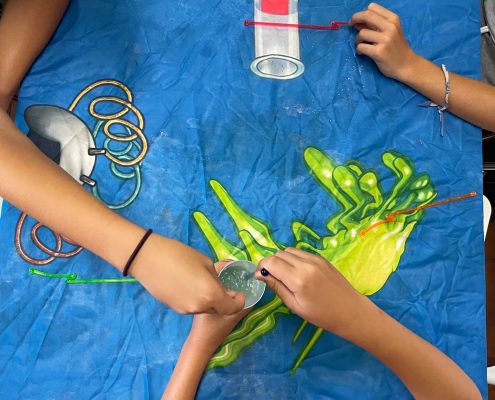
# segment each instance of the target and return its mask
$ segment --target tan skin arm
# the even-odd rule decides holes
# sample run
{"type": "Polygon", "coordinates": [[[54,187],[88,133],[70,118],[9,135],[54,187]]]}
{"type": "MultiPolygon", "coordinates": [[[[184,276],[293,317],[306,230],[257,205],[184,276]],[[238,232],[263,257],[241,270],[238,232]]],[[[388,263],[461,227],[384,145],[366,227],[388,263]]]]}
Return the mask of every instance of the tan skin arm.
{"type": "MultiPolygon", "coordinates": [[[[4,111],[0,110],[0,157],[2,164],[0,171],[0,195],[10,202],[47,226],[72,240],[98,255],[120,270],[121,270],[144,233],[144,229],[125,219],[109,209],[90,194],[66,172],[40,152],[32,142],[17,129],[4,111]]],[[[201,253],[175,240],[154,234],[147,241],[135,260],[130,271],[152,295],[181,313],[216,312],[230,315],[240,310],[244,304],[243,297],[228,295],[218,280],[211,260],[201,253]]]]}
{"type": "Polygon", "coordinates": [[[0,109],[6,110],[15,93],[18,89],[23,78],[31,66],[53,34],[68,5],[68,0],[9,0],[6,5],[0,23],[0,109]]]}
{"type": "MultiPolygon", "coordinates": [[[[68,4],[68,0],[9,0],[0,23],[0,119],[0,157],[2,164],[0,171],[0,196],[42,223],[98,255],[121,271],[130,255],[145,232],[142,228],[118,215],[92,196],[77,182],[57,165],[42,154],[14,125],[5,112],[24,75],[52,35],[68,4]]],[[[129,270],[151,294],[177,311],[183,313],[205,312],[231,314],[241,309],[243,305],[243,298],[227,294],[217,279],[212,261],[201,253],[175,240],[153,234],[145,244],[129,270]]]]}
{"type": "MultiPolygon", "coordinates": [[[[450,358],[382,311],[366,297],[358,293],[334,267],[321,257],[293,248],[288,248],[260,261],[255,277],[267,283],[293,312],[314,325],[345,338],[368,351],[390,368],[404,383],[416,399],[481,400],[481,394],[474,383],[450,358]],[[260,273],[263,268],[271,274],[266,276],[260,273]]],[[[249,310],[245,310],[237,314],[229,316],[211,315],[196,315],[190,333],[184,344],[177,363],[161,400],[190,400],[194,399],[203,374],[209,360],[223,340],[249,310]]],[[[215,265],[219,271],[221,264],[215,265]]]]}
{"type": "MultiPolygon", "coordinates": [[[[162,396],[162,400],[192,400],[194,399],[201,380],[209,361],[216,350],[227,336],[241,319],[249,313],[252,309],[244,309],[238,313],[227,316],[211,314],[200,314],[195,316],[193,322],[191,330],[183,346],[178,360],[172,375],[162,396]]],[[[227,262],[220,262],[215,264],[216,271],[220,272],[227,262]]]]}
{"type": "Polygon", "coordinates": [[[337,270],[322,257],[292,248],[287,248],[273,256],[262,260],[256,273],[256,278],[265,281],[281,298],[290,309],[307,321],[321,328],[334,333],[352,342],[368,351],[385,364],[401,379],[416,399],[480,400],[482,396],[475,384],[450,358],[392,318],[377,307],[366,297],[357,292],[337,270]],[[264,268],[272,275],[264,276],[259,271],[264,268]]]}
{"type": "MultiPolygon", "coordinates": [[[[387,9],[375,3],[371,3],[366,10],[353,15],[351,22],[359,32],[356,38],[356,53],[368,56],[374,60],[382,73],[389,77],[405,83],[437,104],[443,105],[445,97],[445,79],[441,68],[416,54],[409,46],[404,37],[399,17],[387,9]]],[[[470,78],[463,77],[454,73],[450,73],[450,83],[451,87],[448,111],[484,129],[495,131],[495,87],[470,78]]]]}

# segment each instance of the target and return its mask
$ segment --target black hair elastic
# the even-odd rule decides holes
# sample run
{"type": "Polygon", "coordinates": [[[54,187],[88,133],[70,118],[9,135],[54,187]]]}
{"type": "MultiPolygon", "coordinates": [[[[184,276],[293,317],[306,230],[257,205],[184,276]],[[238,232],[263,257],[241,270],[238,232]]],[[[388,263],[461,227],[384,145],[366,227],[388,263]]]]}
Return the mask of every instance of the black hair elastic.
{"type": "Polygon", "coordinates": [[[128,276],[128,271],[133,262],[146,241],[153,232],[153,230],[152,229],[148,229],[138,244],[129,258],[122,272],[123,276],[128,276]]]}

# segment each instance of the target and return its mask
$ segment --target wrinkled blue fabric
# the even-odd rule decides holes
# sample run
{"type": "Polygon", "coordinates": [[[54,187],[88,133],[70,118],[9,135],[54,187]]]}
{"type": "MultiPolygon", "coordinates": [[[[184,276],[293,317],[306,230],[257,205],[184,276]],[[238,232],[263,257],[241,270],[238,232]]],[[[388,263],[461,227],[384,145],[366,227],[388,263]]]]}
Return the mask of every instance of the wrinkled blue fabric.
{"type": "MultiPolygon", "coordinates": [[[[270,222],[275,238],[291,244],[290,222],[297,218],[320,231],[336,206],[309,176],[302,155],[305,146],[318,146],[341,163],[354,158],[386,175],[380,160],[384,150],[393,149],[412,157],[418,170],[429,173],[441,199],[473,191],[482,192],[480,130],[448,113],[445,118],[445,137],[440,137],[437,110],[416,107],[424,98],[406,86],[383,76],[369,59],[354,55],[355,30],[345,27],[338,31],[300,31],[301,57],[307,69],[301,77],[291,81],[263,80],[248,69],[254,55],[254,31],[242,25],[253,14],[252,0],[174,1],[134,1],[76,0],[71,3],[60,27],[25,79],[20,93],[17,123],[27,134],[23,111],[32,104],[51,104],[67,108],[76,94],[90,83],[104,78],[117,79],[129,86],[143,115],[150,148],[142,167],[143,189],[134,204],[118,212],[137,223],[211,254],[190,213],[201,209],[233,241],[233,227],[206,182],[215,177],[245,209],[270,222]]],[[[190,326],[191,317],[179,315],[154,299],[139,284],[69,285],[64,281],[31,276],[14,248],[14,230],[20,211],[5,204],[0,225],[0,398],[12,399],[158,399],[166,385],[190,326]]],[[[486,397],[485,297],[482,243],[482,202],[481,197],[430,211],[412,233],[399,267],[372,300],[395,318],[449,355],[468,373],[486,397]]],[[[299,319],[282,317],[274,331],[257,342],[232,366],[207,373],[199,389],[198,399],[250,399],[254,397],[290,399],[402,399],[412,397],[396,376],[370,354],[333,335],[325,334],[294,376],[287,373],[299,350],[289,345],[299,319]]],[[[386,0],[383,4],[402,16],[404,32],[413,49],[438,64],[445,63],[450,71],[479,78],[479,2],[475,0],[422,0],[418,2],[386,0]]],[[[349,19],[353,13],[366,7],[368,2],[343,0],[300,0],[300,22],[319,23],[349,19]]],[[[43,270],[60,273],[76,272],[87,277],[117,277],[119,272],[86,250],[74,258],[57,260],[43,270]]],[[[109,197],[118,192],[118,182],[108,179],[108,171],[97,167],[94,176],[109,197]]]]}

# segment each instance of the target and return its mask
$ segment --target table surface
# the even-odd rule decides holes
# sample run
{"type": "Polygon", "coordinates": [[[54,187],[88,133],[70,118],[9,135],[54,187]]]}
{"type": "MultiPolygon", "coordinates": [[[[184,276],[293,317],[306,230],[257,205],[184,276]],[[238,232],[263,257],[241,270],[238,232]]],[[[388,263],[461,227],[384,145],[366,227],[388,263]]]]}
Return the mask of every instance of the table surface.
{"type": "MultiPolygon", "coordinates": [[[[21,88],[16,123],[28,133],[25,111],[32,105],[54,105],[83,121],[98,147],[106,148],[106,155],[88,156],[87,149],[60,162],[68,166],[89,165],[96,186],[86,188],[122,215],[161,234],[177,238],[214,257],[220,242],[238,255],[256,259],[285,244],[311,246],[326,254],[356,287],[387,312],[453,358],[486,393],[483,245],[481,196],[425,211],[358,241],[348,232],[365,227],[378,208],[358,208],[372,199],[358,182],[359,177],[377,177],[380,205],[398,209],[418,187],[406,186],[394,202],[394,191],[404,172],[415,175],[425,197],[435,193],[439,200],[482,189],[480,131],[450,114],[446,116],[446,136],[440,136],[437,111],[416,107],[424,98],[405,86],[384,77],[369,59],[354,54],[354,32],[350,27],[328,32],[300,31],[300,56],[306,70],[297,80],[279,81],[257,77],[249,70],[255,54],[253,29],[242,24],[253,15],[253,1],[185,2],[132,1],[73,0],[58,31],[25,80],[21,88]],[[118,113],[122,103],[135,108],[109,127],[110,132],[133,138],[125,145],[104,135],[105,115],[118,113]],[[354,204],[345,184],[349,179],[360,198],[354,204]],[[350,203],[349,216],[340,213],[350,203]],[[98,102],[92,112],[88,107],[93,100],[98,102]],[[338,239],[337,251],[329,247],[338,239]],[[89,84],[107,82],[92,89],[89,84]]],[[[88,252],[38,265],[46,257],[32,240],[33,220],[19,223],[20,211],[6,205],[0,223],[0,251],[4,264],[0,271],[0,295],[4,307],[0,321],[0,381],[10,398],[34,398],[42,392],[49,398],[159,398],[190,325],[190,317],[181,316],[154,300],[138,283],[101,283],[102,279],[120,279],[116,270],[88,252]],[[13,244],[17,229],[25,260],[13,244]]],[[[252,343],[243,335],[228,365],[207,372],[197,398],[341,398],[410,398],[406,388],[387,368],[363,351],[330,334],[323,334],[293,375],[288,373],[314,333],[308,326],[294,346],[290,343],[301,321],[277,308],[262,321],[274,322],[252,343]]],[[[416,51],[452,71],[474,77],[479,76],[479,1],[469,0],[420,1],[426,12],[417,14],[419,4],[402,0],[383,4],[400,14],[408,40],[416,51]]],[[[300,22],[318,24],[334,20],[345,20],[367,4],[320,0],[299,1],[300,22]]],[[[57,237],[44,228],[34,232],[44,244],[56,250],[57,237]]],[[[266,293],[263,305],[271,304],[273,294],[266,293]]],[[[74,248],[65,242],[61,251],[70,252],[74,248]]]]}

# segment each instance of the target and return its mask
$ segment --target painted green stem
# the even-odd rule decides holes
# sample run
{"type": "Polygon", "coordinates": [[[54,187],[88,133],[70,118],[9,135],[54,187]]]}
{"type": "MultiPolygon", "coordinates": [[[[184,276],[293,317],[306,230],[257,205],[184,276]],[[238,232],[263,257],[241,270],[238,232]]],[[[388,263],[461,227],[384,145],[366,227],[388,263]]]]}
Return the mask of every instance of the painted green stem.
{"type": "Polygon", "coordinates": [[[32,275],[36,275],[54,279],[66,279],[66,284],[91,284],[114,283],[130,283],[137,282],[137,280],[133,278],[123,278],[125,279],[117,278],[112,278],[90,279],[77,279],[77,273],[63,274],[48,273],[34,268],[30,268],[28,272],[32,275]]]}

